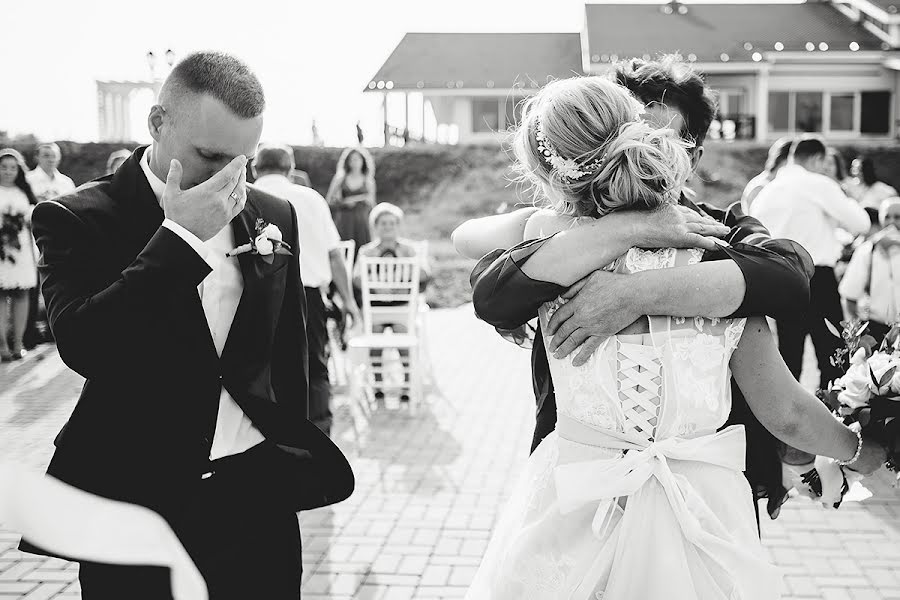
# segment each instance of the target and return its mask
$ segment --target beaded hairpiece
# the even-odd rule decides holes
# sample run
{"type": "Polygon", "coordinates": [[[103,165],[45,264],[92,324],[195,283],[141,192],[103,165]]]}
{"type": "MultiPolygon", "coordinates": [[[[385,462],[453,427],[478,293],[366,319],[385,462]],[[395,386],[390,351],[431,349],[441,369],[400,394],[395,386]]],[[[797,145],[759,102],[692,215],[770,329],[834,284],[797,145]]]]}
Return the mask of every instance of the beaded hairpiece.
{"type": "Polygon", "coordinates": [[[585,176],[599,171],[606,159],[606,152],[600,157],[582,165],[574,159],[567,159],[562,157],[550,143],[544,132],[542,121],[537,117],[535,135],[539,152],[547,164],[562,177],[570,181],[577,181],[585,176]]]}

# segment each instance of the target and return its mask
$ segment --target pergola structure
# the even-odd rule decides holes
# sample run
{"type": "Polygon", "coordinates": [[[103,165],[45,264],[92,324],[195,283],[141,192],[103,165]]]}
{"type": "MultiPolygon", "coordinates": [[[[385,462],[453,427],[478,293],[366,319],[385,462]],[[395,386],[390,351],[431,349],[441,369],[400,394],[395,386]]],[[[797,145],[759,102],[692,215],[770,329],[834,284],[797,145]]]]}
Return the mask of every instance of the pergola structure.
{"type": "Polygon", "coordinates": [[[132,141],[131,122],[131,98],[137,93],[144,90],[149,90],[156,96],[159,91],[162,81],[96,81],[97,87],[97,96],[99,140],[105,142],[123,142],[132,141]]]}

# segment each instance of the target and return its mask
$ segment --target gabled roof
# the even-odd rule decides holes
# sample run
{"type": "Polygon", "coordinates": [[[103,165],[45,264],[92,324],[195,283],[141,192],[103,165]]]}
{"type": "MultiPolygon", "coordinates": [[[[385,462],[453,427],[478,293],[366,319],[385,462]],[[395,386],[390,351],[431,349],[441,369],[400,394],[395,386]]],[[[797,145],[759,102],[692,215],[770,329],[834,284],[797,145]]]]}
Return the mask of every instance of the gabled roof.
{"type": "Polygon", "coordinates": [[[534,82],[542,86],[551,78],[561,78],[583,73],[579,33],[407,33],[367,86],[370,90],[378,82],[392,82],[392,89],[449,88],[488,88],[509,89],[520,81],[528,88],[534,82]]]}
{"type": "Polygon", "coordinates": [[[868,2],[885,11],[890,15],[900,14],[900,1],[896,0],[868,0],[868,2]]]}
{"type": "Polygon", "coordinates": [[[825,43],[830,51],[850,51],[852,43],[857,50],[880,50],[882,41],[859,24],[854,23],[829,4],[820,2],[798,4],[586,4],[586,30],[588,38],[588,56],[592,65],[602,65],[615,55],[619,57],[641,56],[647,54],[678,52],[699,62],[752,62],[752,54],[777,51],[776,43],[782,44],[784,51],[807,51],[806,44],[813,43],[816,53],[821,54],[820,44],[825,43]]]}

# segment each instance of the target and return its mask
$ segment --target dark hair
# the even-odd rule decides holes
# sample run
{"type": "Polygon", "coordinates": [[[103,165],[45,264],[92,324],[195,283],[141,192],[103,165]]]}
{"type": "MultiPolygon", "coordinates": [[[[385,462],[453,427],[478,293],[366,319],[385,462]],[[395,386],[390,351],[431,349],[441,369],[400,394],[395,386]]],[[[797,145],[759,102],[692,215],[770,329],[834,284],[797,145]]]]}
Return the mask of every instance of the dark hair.
{"type": "Polygon", "coordinates": [[[818,156],[826,156],[828,152],[828,148],[824,141],[820,136],[812,135],[806,135],[796,138],[792,144],[789,156],[796,161],[801,161],[818,156]]]}
{"type": "Polygon", "coordinates": [[[616,63],[614,69],[614,80],[628,89],[644,104],[657,103],[667,105],[679,111],[684,119],[684,128],[683,137],[688,136],[698,147],[702,145],[711,123],[715,117],[717,108],[714,92],[708,87],[702,77],[697,73],[676,54],[661,56],[658,60],[650,61],[634,58],[616,63]]]}
{"type": "Polygon", "coordinates": [[[860,162],[860,177],[865,185],[868,186],[874,185],[879,180],[876,174],[874,162],[870,156],[861,156],[857,158],[860,162]]]}
{"type": "Polygon", "coordinates": [[[164,91],[169,91],[173,88],[183,88],[196,94],[208,94],[220,101],[241,118],[251,118],[259,116],[265,108],[265,99],[262,87],[258,79],[245,63],[227,53],[205,51],[189,54],[176,65],[163,86],[164,91]]]}
{"type": "Polygon", "coordinates": [[[792,144],[792,138],[784,137],[775,141],[770,148],[767,159],[765,169],[771,173],[775,172],[783,166],[787,161],[792,144]]]}
{"type": "Polygon", "coordinates": [[[368,175],[369,171],[369,166],[368,161],[364,155],[358,150],[354,148],[347,153],[344,159],[342,167],[345,173],[349,171],[349,163],[350,159],[354,154],[359,156],[362,160],[362,164],[361,173],[364,175],[368,175]]]}
{"type": "Polygon", "coordinates": [[[294,163],[292,151],[285,147],[271,146],[264,146],[258,150],[257,154],[254,160],[254,166],[258,172],[279,172],[286,173],[291,171],[294,167],[294,163]]]}
{"type": "Polygon", "coordinates": [[[19,153],[13,150],[4,150],[0,152],[0,161],[6,158],[12,158],[16,163],[18,172],[15,181],[15,185],[23,191],[28,199],[30,205],[37,205],[37,199],[33,192],[31,187],[26,178],[26,172],[24,160],[19,153]]]}
{"type": "Polygon", "coordinates": [[[842,182],[847,176],[847,171],[846,162],[840,152],[833,148],[828,148],[828,155],[834,159],[835,178],[838,182],[842,182]]]}

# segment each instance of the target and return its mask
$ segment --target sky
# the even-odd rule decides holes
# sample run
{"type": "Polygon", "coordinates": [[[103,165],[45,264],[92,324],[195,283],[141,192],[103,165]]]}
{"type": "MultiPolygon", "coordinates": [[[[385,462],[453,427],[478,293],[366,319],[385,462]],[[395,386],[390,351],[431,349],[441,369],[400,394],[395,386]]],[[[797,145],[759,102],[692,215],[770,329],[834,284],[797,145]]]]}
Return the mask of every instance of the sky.
{"type": "MultiPolygon", "coordinates": [[[[574,32],[582,29],[584,0],[253,0],[249,2],[197,0],[44,0],[40,2],[20,1],[4,3],[2,14],[5,47],[18,51],[7,53],[0,88],[0,129],[12,134],[33,133],[43,140],[95,141],[98,135],[95,80],[146,80],[152,75],[145,56],[149,50],[160,56],[170,47],[179,57],[196,50],[212,49],[230,52],[247,62],[260,78],[267,96],[263,141],[302,144],[311,142],[311,123],[314,118],[326,144],[340,146],[355,141],[355,123],[360,119],[368,132],[380,128],[380,95],[361,92],[407,31],[518,32],[574,32]]],[[[134,101],[132,120],[135,141],[150,141],[146,131],[146,112],[153,100],[150,96],[134,101]]]]}

